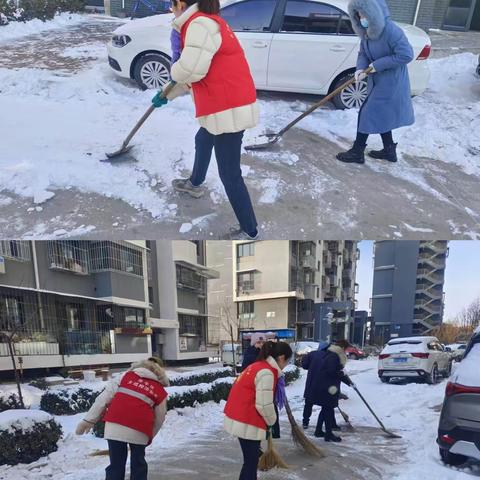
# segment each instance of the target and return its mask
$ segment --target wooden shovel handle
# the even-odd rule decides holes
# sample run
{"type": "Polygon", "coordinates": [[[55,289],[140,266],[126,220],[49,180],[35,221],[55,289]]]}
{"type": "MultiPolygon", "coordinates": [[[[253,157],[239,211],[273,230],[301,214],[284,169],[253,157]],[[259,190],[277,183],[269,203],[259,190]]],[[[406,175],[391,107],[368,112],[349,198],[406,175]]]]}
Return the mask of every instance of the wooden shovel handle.
{"type": "MultiPolygon", "coordinates": [[[[126,138],[122,145],[122,149],[126,147],[130,142],[133,137],[148,118],[156,108],[152,103],[134,127],[126,138]]],[[[172,90],[175,86],[177,82],[171,81],[162,91],[162,98],[166,98],[167,96],[172,90]]]]}
{"type": "MultiPolygon", "coordinates": [[[[295,119],[285,127],[278,133],[278,136],[281,136],[304,118],[309,115],[314,111],[326,103],[347,87],[356,82],[354,77],[343,84],[333,91],[328,95],[323,98],[318,102],[314,104],[307,110],[295,119]]],[[[370,67],[364,71],[367,75],[372,72],[373,68],[370,67]]]]}

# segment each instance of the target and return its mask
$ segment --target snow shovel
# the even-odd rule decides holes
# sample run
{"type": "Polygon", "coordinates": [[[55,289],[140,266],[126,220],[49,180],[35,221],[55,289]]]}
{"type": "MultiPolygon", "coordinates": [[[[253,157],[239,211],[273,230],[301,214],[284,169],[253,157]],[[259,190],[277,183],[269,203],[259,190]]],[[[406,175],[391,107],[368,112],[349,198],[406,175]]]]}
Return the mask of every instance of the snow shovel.
{"type": "MultiPolygon", "coordinates": [[[[267,138],[267,142],[245,146],[245,150],[261,150],[269,148],[278,142],[284,134],[304,118],[329,101],[343,90],[354,83],[356,78],[352,78],[340,86],[329,94],[313,105],[307,110],[296,118],[281,130],[277,133],[267,133],[262,136],[267,138]]],[[[370,67],[364,71],[367,75],[372,72],[372,67],[370,67]]]]}
{"type": "Polygon", "coordinates": [[[375,413],[363,396],[360,392],[355,384],[352,384],[352,386],[361,399],[367,407],[374,417],[380,426],[381,428],[389,437],[394,438],[402,438],[401,436],[392,432],[387,429],[379,418],[375,413]]]}
{"type": "MultiPolygon", "coordinates": [[[[101,161],[108,161],[113,158],[117,157],[126,153],[132,149],[134,145],[129,145],[130,142],[139,129],[153,112],[156,108],[152,103],[147,110],[131,131],[124,141],[120,149],[114,152],[110,153],[106,153],[107,159],[101,161]]],[[[165,98],[169,94],[176,84],[177,83],[172,80],[162,92],[162,98],[165,98]]]]}
{"type": "Polygon", "coordinates": [[[342,410],[338,405],[337,407],[338,409],[343,418],[347,425],[347,429],[350,431],[354,431],[355,430],[349,419],[349,417],[347,413],[342,410]]]}

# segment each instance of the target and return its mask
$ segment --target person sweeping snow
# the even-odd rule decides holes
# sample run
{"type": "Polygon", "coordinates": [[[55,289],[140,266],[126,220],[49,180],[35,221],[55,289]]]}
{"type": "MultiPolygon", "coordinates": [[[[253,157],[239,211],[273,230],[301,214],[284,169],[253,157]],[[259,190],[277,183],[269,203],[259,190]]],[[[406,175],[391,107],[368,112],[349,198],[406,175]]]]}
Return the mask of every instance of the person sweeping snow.
{"type": "Polygon", "coordinates": [[[130,370],[119,377],[111,380],[105,389],[97,398],[85,417],[78,425],[76,429],[76,434],[81,435],[90,431],[97,422],[101,420],[105,421],[104,438],[108,441],[110,464],[106,469],[106,480],[124,480],[128,450],[129,445],[131,454],[130,465],[131,473],[130,480],[147,480],[148,468],[145,458],[145,449],[151,442],[160,429],[164,422],[167,410],[167,393],[164,387],[170,385],[166,373],[158,359],[152,357],[147,360],[133,364],[130,370]]]}
{"type": "Polygon", "coordinates": [[[288,364],[293,354],[291,347],[286,342],[276,342],[266,341],[262,347],[257,361],[250,365],[242,372],[233,385],[226,403],[224,411],[224,427],[227,432],[239,438],[244,460],[239,480],[256,480],[260,453],[261,441],[267,439],[267,432],[271,435],[270,431],[277,419],[274,404],[274,400],[279,380],[283,375],[283,370],[288,364]]]}
{"type": "Polygon", "coordinates": [[[346,152],[339,153],[336,158],[342,162],[363,164],[365,160],[364,155],[369,134],[380,134],[383,142],[383,149],[370,151],[369,157],[397,162],[397,144],[393,141],[392,130],[414,124],[414,112],[412,103],[409,76],[407,66],[414,58],[414,52],[402,29],[391,20],[388,6],[384,0],[350,0],[348,8],[354,30],[361,37],[361,42],[355,77],[358,82],[366,78],[365,70],[369,67],[373,67],[373,71],[368,76],[368,95],[359,112],[357,132],[357,136],[352,148],[346,152]]]}
{"type": "Polygon", "coordinates": [[[335,423],[335,415],[334,410],[338,405],[340,390],[340,383],[342,382],[349,386],[353,385],[350,379],[343,370],[347,360],[345,350],[350,344],[345,340],[340,340],[323,350],[312,351],[303,358],[302,363],[302,367],[308,371],[304,394],[305,404],[309,406],[318,405],[322,407],[321,411],[318,418],[317,425],[314,435],[317,437],[324,437],[326,442],[340,442],[342,438],[333,434],[333,427],[335,423]],[[325,423],[325,433],[322,429],[322,423],[325,423]]]}
{"type": "Polygon", "coordinates": [[[178,85],[164,99],[160,90],[152,100],[154,106],[159,107],[186,91],[190,86],[195,105],[196,115],[201,127],[195,137],[195,159],[193,169],[189,178],[176,179],[171,183],[176,191],[188,193],[195,198],[200,198],[205,192],[203,186],[214,148],[219,174],[228,198],[241,228],[232,231],[230,237],[242,239],[258,239],[257,222],[248,190],[244,182],[240,165],[242,141],[245,129],[253,128],[257,123],[259,115],[256,99],[256,90],[244,52],[237,38],[226,22],[219,16],[220,8],[219,0],[191,0],[174,2],[183,13],[173,21],[173,26],[181,34],[181,56],[171,67],[171,77],[178,85]]]}

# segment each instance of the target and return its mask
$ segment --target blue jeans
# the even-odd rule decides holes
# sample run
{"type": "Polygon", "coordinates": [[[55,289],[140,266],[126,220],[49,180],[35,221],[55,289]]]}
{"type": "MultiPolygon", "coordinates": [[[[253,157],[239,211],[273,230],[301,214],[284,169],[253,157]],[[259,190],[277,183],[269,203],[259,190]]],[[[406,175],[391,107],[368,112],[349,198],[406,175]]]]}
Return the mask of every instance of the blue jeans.
{"type": "Polygon", "coordinates": [[[250,440],[239,438],[240,445],[242,450],[244,461],[240,475],[239,480],[257,480],[257,473],[258,465],[260,454],[260,441],[250,440]]]}
{"type": "MultiPolygon", "coordinates": [[[[108,440],[110,464],[106,469],[106,480],[124,480],[125,478],[126,463],[128,454],[127,443],[113,440],[108,440]]],[[[128,444],[130,445],[131,458],[130,461],[130,480],[147,480],[148,468],[145,458],[145,445],[128,444]]]]}
{"type": "Polygon", "coordinates": [[[228,198],[243,231],[250,234],[254,233],[257,227],[257,223],[250,197],[243,179],[240,165],[241,157],[241,147],[244,132],[230,133],[214,135],[202,127],[197,133],[195,139],[196,152],[194,165],[190,181],[195,186],[201,185],[205,180],[213,149],[215,149],[219,175],[226,192],[228,198]]]}

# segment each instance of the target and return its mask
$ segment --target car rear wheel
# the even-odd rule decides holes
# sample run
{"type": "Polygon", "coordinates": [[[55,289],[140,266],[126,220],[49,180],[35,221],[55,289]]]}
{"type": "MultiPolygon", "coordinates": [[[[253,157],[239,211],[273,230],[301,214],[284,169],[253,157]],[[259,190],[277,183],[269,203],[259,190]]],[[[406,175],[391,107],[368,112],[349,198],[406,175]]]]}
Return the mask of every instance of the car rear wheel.
{"type": "MultiPolygon", "coordinates": [[[[367,97],[367,83],[364,79],[363,81],[351,84],[351,85],[344,89],[331,100],[337,108],[342,110],[355,108],[356,109],[361,107],[367,97]]],[[[341,76],[335,83],[333,86],[332,91],[336,89],[354,77],[354,73],[350,73],[341,76]]]]}
{"type": "Polygon", "coordinates": [[[390,380],[389,377],[385,377],[381,376],[383,377],[379,377],[382,383],[389,383],[390,380]]]}
{"type": "Polygon", "coordinates": [[[149,54],[145,54],[136,61],[133,74],[134,78],[139,86],[144,90],[149,89],[159,89],[170,81],[170,64],[169,60],[160,54],[151,53],[149,54]]]}
{"type": "Polygon", "coordinates": [[[452,362],[450,361],[444,373],[445,378],[447,378],[451,375],[452,369],[452,362]]]}
{"type": "Polygon", "coordinates": [[[442,460],[445,464],[453,466],[457,466],[461,465],[466,462],[468,458],[462,455],[455,454],[451,453],[447,450],[442,448],[439,449],[440,456],[442,460]]]}
{"type": "Polygon", "coordinates": [[[438,368],[436,364],[432,367],[432,369],[431,373],[426,376],[426,382],[429,384],[433,384],[431,385],[438,383],[439,376],[438,373],[438,368]]]}

